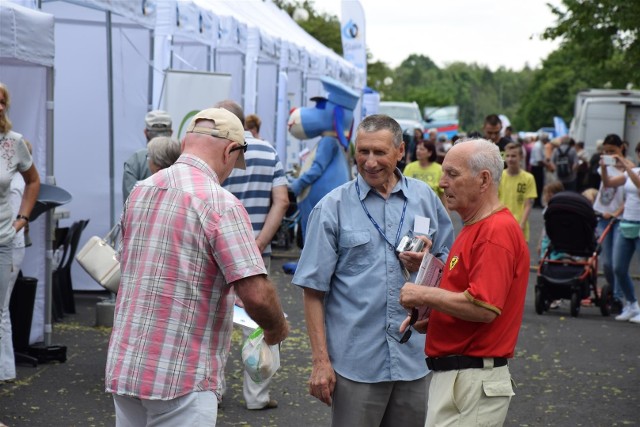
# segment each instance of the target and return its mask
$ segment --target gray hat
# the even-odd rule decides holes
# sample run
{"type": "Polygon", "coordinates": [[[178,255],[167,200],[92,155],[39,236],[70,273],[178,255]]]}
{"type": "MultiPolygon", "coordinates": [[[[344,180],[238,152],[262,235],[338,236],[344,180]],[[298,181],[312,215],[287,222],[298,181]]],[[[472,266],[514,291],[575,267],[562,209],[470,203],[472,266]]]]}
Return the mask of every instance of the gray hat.
{"type": "Polygon", "coordinates": [[[148,130],[158,131],[167,130],[171,129],[172,125],[172,121],[170,116],[166,111],[158,110],[154,110],[147,113],[145,117],[145,125],[148,130]]]}

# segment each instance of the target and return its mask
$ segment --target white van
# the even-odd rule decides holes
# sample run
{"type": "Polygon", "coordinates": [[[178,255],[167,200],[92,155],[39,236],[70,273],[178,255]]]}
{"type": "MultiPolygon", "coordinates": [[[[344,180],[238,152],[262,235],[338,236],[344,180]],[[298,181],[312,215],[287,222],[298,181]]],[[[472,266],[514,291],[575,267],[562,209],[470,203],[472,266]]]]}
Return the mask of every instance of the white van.
{"type": "Polygon", "coordinates": [[[596,153],[596,140],[603,139],[607,134],[616,133],[624,140],[628,141],[633,149],[640,140],[640,90],[589,89],[578,92],[575,103],[574,114],[570,127],[569,134],[576,142],[583,141],[588,154],[596,153]]]}
{"type": "Polygon", "coordinates": [[[413,136],[413,130],[417,128],[423,130],[424,130],[424,126],[418,104],[415,102],[406,102],[384,101],[379,103],[378,113],[387,115],[395,119],[400,125],[403,131],[410,131],[411,138],[413,136]]]}

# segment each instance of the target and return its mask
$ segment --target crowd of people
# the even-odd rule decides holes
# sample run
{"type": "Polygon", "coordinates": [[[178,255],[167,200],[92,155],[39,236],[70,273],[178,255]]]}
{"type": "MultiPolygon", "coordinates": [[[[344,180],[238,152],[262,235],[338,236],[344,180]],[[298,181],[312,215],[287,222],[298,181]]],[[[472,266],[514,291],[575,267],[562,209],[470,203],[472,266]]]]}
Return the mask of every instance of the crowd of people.
{"type": "MultiPolygon", "coordinates": [[[[495,143],[502,153],[506,165],[499,187],[500,200],[512,212],[522,229],[526,240],[530,240],[528,218],[532,208],[544,208],[553,195],[562,191],[580,192],[591,203],[598,218],[597,236],[603,235],[606,226],[611,225],[602,242],[601,258],[605,279],[613,291],[613,310],[617,320],[640,323],[640,312],[633,289],[629,268],[634,252],[640,252],[638,225],[639,217],[637,199],[640,186],[636,185],[639,159],[633,157],[631,144],[615,134],[607,135],[596,143],[597,151],[591,154],[586,152],[583,142],[577,142],[567,136],[551,138],[546,133],[521,138],[510,132],[502,132],[502,126],[499,116],[491,114],[485,118],[482,132],[470,132],[471,137],[481,136],[495,143]]],[[[438,147],[451,147],[457,136],[450,142],[444,141],[433,150],[433,146],[429,141],[435,137],[433,129],[429,132],[430,140],[423,140],[421,130],[416,130],[415,143],[417,160],[406,165],[404,169],[405,174],[435,185],[434,191],[441,191],[434,177],[441,175],[441,165],[447,151],[438,147]]],[[[542,236],[538,236],[538,256],[542,258],[550,243],[543,230],[542,236]]],[[[562,301],[553,301],[552,308],[559,306],[562,301]]],[[[640,149],[639,142],[635,149],[636,156],[640,149]]],[[[590,304],[588,297],[583,303],[590,304]]]]}
{"type": "MultiPolygon", "coordinates": [[[[619,218],[602,249],[604,272],[621,304],[621,312],[615,319],[640,323],[640,310],[629,273],[631,258],[640,247],[640,168],[626,156],[625,145],[617,135],[607,135],[599,146],[602,154],[591,158],[569,138],[520,140],[493,114],[487,116],[481,132],[448,141],[433,130],[416,129],[409,141],[396,120],[384,115],[368,115],[356,128],[353,156],[358,174],[351,180],[343,179],[311,205],[304,226],[305,243],[292,282],[301,289],[313,361],[308,393],[331,407],[331,426],[370,426],[503,425],[514,392],[508,362],[513,356],[522,319],[529,275],[529,217],[532,209],[543,207],[558,190],[585,191],[598,178],[592,201],[603,229],[611,218],[619,218]],[[444,265],[439,288],[416,285],[417,273],[427,252],[444,265]],[[455,239],[450,213],[457,212],[464,224],[455,239]],[[417,307],[431,307],[430,317],[417,319],[417,307]],[[403,239],[421,243],[415,248],[400,248],[403,239]]],[[[125,161],[123,181],[124,204],[118,249],[121,277],[105,373],[106,391],[113,394],[117,426],[215,425],[219,403],[225,392],[224,368],[230,349],[234,305],[241,306],[264,331],[264,343],[274,346],[286,338],[289,330],[276,290],[269,278],[272,239],[289,205],[288,182],[274,146],[260,138],[260,119],[229,99],[194,115],[181,142],[172,138],[172,119],[166,111],[155,110],[146,114],[144,133],[148,144],[125,161]]],[[[15,365],[6,363],[10,340],[4,321],[18,260],[12,239],[27,225],[40,182],[25,140],[12,130],[7,115],[9,92],[0,84],[0,202],[3,206],[0,217],[0,379],[15,379],[15,365]],[[22,175],[20,196],[10,205],[10,184],[22,175]]],[[[256,382],[245,372],[243,386],[245,405],[248,410],[276,409],[278,402],[269,395],[270,381],[256,382]]],[[[341,163],[344,155],[338,139],[327,146],[338,151],[341,163]]],[[[294,192],[299,196],[308,182],[294,181],[294,192]]]]}

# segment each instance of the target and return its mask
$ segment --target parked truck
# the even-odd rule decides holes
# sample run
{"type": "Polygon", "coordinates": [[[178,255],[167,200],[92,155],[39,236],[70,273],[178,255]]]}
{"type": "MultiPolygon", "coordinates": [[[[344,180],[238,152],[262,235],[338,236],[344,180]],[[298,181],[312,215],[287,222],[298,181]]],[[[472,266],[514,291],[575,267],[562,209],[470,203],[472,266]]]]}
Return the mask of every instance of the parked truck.
{"type": "Polygon", "coordinates": [[[619,135],[622,139],[628,141],[633,148],[640,140],[640,90],[591,89],[578,92],[575,102],[574,115],[570,126],[569,135],[576,141],[583,141],[588,153],[593,154],[596,150],[596,141],[603,138],[608,134],[614,133],[619,135]]]}

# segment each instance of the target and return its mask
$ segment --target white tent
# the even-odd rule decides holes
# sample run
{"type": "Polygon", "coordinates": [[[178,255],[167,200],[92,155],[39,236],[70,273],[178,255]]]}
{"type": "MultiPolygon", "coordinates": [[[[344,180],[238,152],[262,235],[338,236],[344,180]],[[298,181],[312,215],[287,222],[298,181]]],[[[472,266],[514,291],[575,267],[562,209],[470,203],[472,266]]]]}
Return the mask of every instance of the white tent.
{"type": "MultiPolygon", "coordinates": [[[[55,163],[57,183],[73,195],[73,201],[65,207],[70,211],[70,222],[82,219],[90,220],[81,238],[80,246],[92,235],[105,235],[114,221],[118,220],[122,205],[122,171],[124,162],[134,151],[145,147],[146,141],[143,133],[145,113],[151,108],[152,85],[151,81],[153,41],[152,30],[155,24],[155,3],[149,2],[94,0],[71,1],[44,1],[41,9],[54,15],[56,39],[55,82],[56,103],[55,126],[55,163]]],[[[98,290],[102,289],[80,268],[72,268],[73,289],[98,290]]]]}
{"type": "MultiPolygon", "coordinates": [[[[53,16],[8,2],[0,2],[0,81],[7,85],[11,96],[11,105],[9,116],[13,123],[13,129],[21,134],[32,143],[34,151],[34,160],[43,182],[52,182],[53,167],[52,140],[52,129],[53,88],[52,83],[54,59],[54,21],[53,16]]],[[[45,240],[48,215],[42,215],[29,226],[33,246],[27,249],[23,269],[25,275],[38,278],[38,286],[30,342],[43,341],[45,287],[46,277],[50,274],[45,263],[45,240]]]]}
{"type": "Polygon", "coordinates": [[[289,112],[292,107],[308,105],[311,97],[324,94],[319,78],[326,75],[334,78],[359,91],[365,84],[364,74],[350,63],[307,33],[287,14],[269,0],[246,0],[242,1],[224,0],[194,0],[196,4],[220,16],[232,17],[247,25],[247,45],[242,50],[246,55],[244,79],[243,104],[246,113],[256,113],[262,118],[263,126],[261,136],[275,144],[282,161],[288,165],[296,161],[299,150],[299,142],[287,134],[286,124],[289,112]]]}
{"type": "MultiPolygon", "coordinates": [[[[357,69],[307,34],[284,12],[280,10],[269,0],[154,0],[131,1],[95,0],[42,0],[42,10],[55,16],[56,64],[55,162],[57,184],[73,194],[73,201],[67,206],[72,220],[90,219],[81,239],[80,246],[92,235],[105,235],[122,210],[122,169],[124,161],[135,151],[145,146],[143,127],[145,112],[159,107],[165,71],[169,69],[225,73],[231,75],[230,97],[243,105],[247,114],[257,112],[263,119],[262,136],[276,144],[284,162],[297,159],[298,146],[288,147],[286,124],[290,108],[307,104],[309,97],[323,94],[318,77],[328,74],[354,88],[362,87],[357,69]]],[[[81,269],[73,268],[73,289],[102,289],[81,269]]]]}

